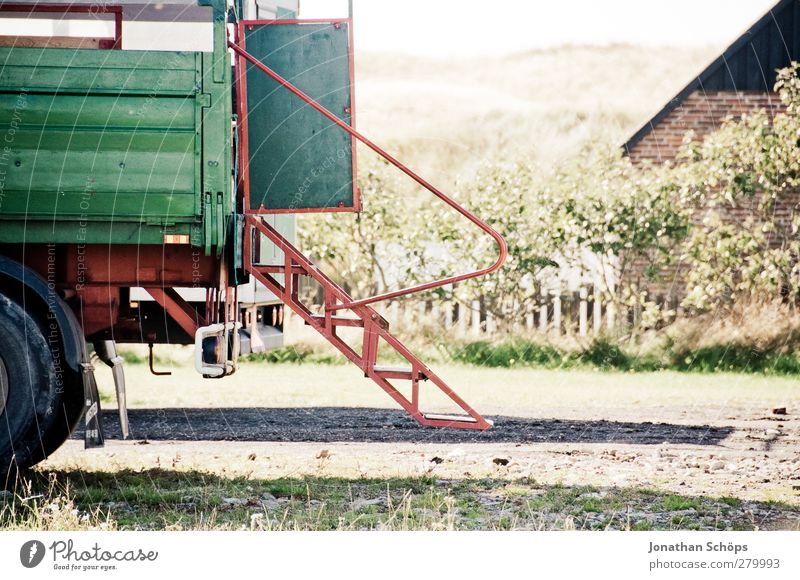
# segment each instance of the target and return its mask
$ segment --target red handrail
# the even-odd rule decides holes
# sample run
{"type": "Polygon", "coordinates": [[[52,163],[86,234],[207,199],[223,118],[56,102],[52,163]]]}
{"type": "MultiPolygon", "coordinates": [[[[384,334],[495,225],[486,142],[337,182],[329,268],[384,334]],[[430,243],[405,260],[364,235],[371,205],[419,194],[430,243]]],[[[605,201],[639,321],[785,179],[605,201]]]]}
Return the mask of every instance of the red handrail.
{"type": "MultiPolygon", "coordinates": [[[[325,108],[281,76],[233,42],[229,40],[228,45],[237,54],[247,60],[289,91],[315,109],[331,121],[400,170],[493,238],[498,245],[499,255],[495,263],[489,267],[472,272],[421,284],[415,286],[345,303],[326,306],[326,310],[332,311],[356,307],[436,288],[489,274],[499,269],[507,259],[507,245],[503,237],[489,225],[418,175],[394,157],[325,108]]],[[[241,70],[238,74],[244,74],[241,70]]]]}

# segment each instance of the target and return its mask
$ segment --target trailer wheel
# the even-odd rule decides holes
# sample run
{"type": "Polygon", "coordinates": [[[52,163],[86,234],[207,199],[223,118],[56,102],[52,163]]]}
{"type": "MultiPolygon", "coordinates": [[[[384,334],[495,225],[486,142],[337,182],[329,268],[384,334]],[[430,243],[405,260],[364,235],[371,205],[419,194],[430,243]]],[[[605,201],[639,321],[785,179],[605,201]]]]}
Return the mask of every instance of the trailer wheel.
{"type": "Polygon", "coordinates": [[[82,398],[76,395],[75,374],[63,359],[64,352],[56,347],[51,349],[40,325],[14,301],[0,293],[0,401],[0,480],[12,468],[25,468],[39,462],[65,441],[80,415],[80,407],[75,408],[82,398]]]}

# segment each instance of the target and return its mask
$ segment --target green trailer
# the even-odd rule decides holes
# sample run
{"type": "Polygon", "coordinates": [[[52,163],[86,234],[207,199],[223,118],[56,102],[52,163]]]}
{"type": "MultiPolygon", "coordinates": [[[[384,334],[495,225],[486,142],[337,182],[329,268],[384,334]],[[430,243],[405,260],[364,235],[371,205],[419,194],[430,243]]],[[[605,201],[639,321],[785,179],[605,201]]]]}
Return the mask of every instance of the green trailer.
{"type": "Polygon", "coordinates": [[[210,39],[203,50],[141,50],[124,34],[133,3],[108,4],[65,2],[0,5],[0,18],[68,17],[106,27],[107,35],[0,35],[0,337],[0,422],[0,468],[32,465],[59,447],[83,418],[86,446],[103,445],[102,415],[89,352],[113,368],[123,437],[129,436],[124,376],[117,343],[194,344],[196,369],[205,378],[221,378],[235,373],[243,331],[255,329],[257,321],[281,319],[276,309],[290,308],[400,404],[422,426],[485,429],[492,424],[474,411],[389,331],[389,324],[371,306],[374,302],[484,274],[499,267],[506,253],[501,237],[354,129],[352,17],[300,21],[288,6],[269,18],[243,17],[255,4],[220,0],[176,1],[147,6],[165,18],[186,17],[204,27],[210,39]],[[501,249],[497,263],[483,270],[368,299],[354,300],[292,245],[277,221],[302,212],[359,212],[355,143],[361,141],[493,236],[501,249]],[[419,408],[426,388],[444,392],[460,411],[457,415],[425,414],[419,408]],[[277,298],[270,313],[241,302],[237,290],[248,286],[277,298]],[[322,305],[305,304],[297,291],[302,277],[322,288],[322,305]],[[408,362],[407,368],[388,368],[377,365],[378,349],[392,349],[408,362]],[[363,340],[355,347],[336,335],[339,326],[363,328],[363,340]]]}

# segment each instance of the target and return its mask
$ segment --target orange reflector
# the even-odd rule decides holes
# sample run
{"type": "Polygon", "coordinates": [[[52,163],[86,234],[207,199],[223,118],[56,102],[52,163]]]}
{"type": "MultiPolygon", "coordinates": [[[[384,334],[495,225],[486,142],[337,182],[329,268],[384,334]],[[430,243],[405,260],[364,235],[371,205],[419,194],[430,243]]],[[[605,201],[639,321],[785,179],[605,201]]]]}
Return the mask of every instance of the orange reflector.
{"type": "Polygon", "coordinates": [[[190,236],[187,234],[164,234],[164,244],[190,244],[190,236]]]}

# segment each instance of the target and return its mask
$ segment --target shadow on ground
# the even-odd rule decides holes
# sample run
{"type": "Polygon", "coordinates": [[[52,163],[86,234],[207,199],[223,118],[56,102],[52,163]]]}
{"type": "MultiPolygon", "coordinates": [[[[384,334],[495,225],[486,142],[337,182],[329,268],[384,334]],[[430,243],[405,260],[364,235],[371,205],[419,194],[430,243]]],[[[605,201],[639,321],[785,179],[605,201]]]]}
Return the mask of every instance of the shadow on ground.
{"type": "MultiPolygon", "coordinates": [[[[644,422],[640,423],[599,420],[591,421],[540,419],[494,416],[495,427],[485,432],[475,432],[466,430],[422,428],[403,411],[368,408],[317,407],[313,408],[291,408],[139,409],[129,411],[131,437],[135,439],[198,441],[288,441],[303,442],[363,442],[482,443],[506,442],[521,443],[572,443],[675,444],[716,445],[733,432],[733,427],[694,426],[644,422]]],[[[103,413],[104,429],[108,439],[122,438],[116,411],[106,409],[103,413]]],[[[73,437],[83,437],[81,428],[73,437]]]]}

